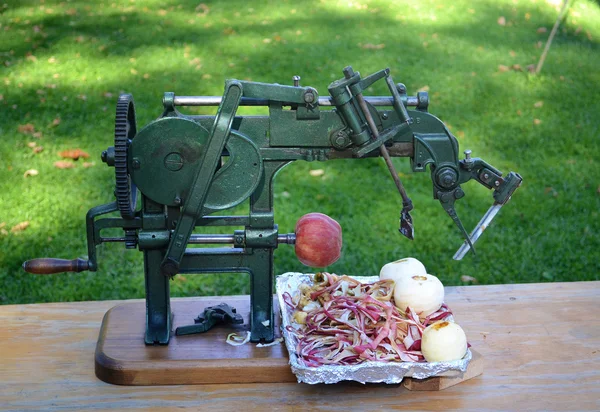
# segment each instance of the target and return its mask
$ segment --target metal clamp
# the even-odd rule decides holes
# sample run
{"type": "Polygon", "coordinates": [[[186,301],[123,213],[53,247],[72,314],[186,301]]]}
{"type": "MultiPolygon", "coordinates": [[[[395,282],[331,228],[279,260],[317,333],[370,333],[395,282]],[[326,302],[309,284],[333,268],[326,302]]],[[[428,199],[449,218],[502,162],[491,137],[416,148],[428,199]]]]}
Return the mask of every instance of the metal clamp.
{"type": "Polygon", "coordinates": [[[207,307],[201,315],[194,319],[195,324],[178,327],[175,332],[177,336],[201,333],[207,332],[209,330],[214,326],[218,324],[243,324],[243,319],[241,315],[236,313],[236,309],[225,303],[221,303],[216,306],[207,307]]]}

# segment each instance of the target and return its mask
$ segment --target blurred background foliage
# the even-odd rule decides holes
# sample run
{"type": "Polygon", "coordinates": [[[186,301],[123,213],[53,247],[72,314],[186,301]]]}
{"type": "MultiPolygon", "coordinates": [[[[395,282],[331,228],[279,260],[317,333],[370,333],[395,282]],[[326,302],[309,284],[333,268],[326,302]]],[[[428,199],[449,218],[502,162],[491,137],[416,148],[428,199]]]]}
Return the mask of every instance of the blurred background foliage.
{"type": "MultiPolygon", "coordinates": [[[[160,115],[163,91],[183,95],[221,95],[226,77],[290,85],[293,74],[326,95],[326,87],[349,64],[364,75],[389,66],[396,81],[405,83],[410,94],[426,89],[430,94],[430,111],[446,122],[461,144],[504,172],[518,171],[525,182],[478,243],[478,254],[457,262],[450,259],[462,241],[452,222],[433,198],[429,173],[411,174],[407,158],[394,160],[415,206],[416,241],[410,242],[396,232],[401,201],[380,159],[293,163],[278,175],[275,185],[275,212],[281,233],[291,232],[299,216],[312,211],[327,213],[342,224],[345,239],[342,258],[328,270],[353,275],[376,275],[383,263],[407,256],[417,257],[446,284],[597,280],[600,275],[600,174],[599,161],[600,7],[597,1],[572,0],[540,76],[532,75],[526,67],[537,62],[562,2],[554,0],[352,1],[213,1],[160,0],[58,1],[4,0],[0,14],[0,303],[114,299],[144,297],[142,254],[114,243],[99,247],[99,272],[36,277],[22,272],[21,262],[38,256],[72,258],[86,254],[84,217],[88,208],[113,201],[114,172],[100,161],[100,152],[113,144],[114,106],[120,92],[134,93],[139,128],[160,115]],[[61,161],[60,152],[77,148],[91,155],[86,159],[61,161]]],[[[181,296],[248,293],[248,278],[238,275],[179,275],[172,281],[172,295],[181,296]]],[[[471,229],[492,203],[491,193],[473,182],[464,186],[467,196],[458,203],[458,214],[471,229]]],[[[295,258],[293,249],[283,244],[275,254],[276,272],[307,271],[295,258]]],[[[243,108],[241,114],[265,113],[261,108],[243,108]]],[[[190,113],[214,113],[212,108],[186,110],[190,113]]],[[[380,85],[368,94],[386,94],[380,85]]]]}

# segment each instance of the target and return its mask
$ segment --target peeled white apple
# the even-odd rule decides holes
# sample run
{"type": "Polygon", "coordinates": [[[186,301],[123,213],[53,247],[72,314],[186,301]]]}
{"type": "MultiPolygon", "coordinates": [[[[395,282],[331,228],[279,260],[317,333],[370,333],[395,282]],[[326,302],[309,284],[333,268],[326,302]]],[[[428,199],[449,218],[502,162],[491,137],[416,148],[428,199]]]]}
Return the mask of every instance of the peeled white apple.
{"type": "Polygon", "coordinates": [[[436,276],[428,274],[423,275],[401,276],[395,279],[395,286],[393,294],[395,306],[401,311],[405,311],[408,306],[423,318],[436,311],[440,308],[444,301],[444,286],[436,276]]]}
{"type": "Polygon", "coordinates": [[[381,268],[380,273],[380,280],[391,279],[395,281],[398,278],[402,276],[426,275],[427,273],[423,264],[419,260],[409,257],[388,263],[381,268]]]}
{"type": "Polygon", "coordinates": [[[422,335],[421,348],[422,353],[427,362],[435,362],[459,360],[463,358],[467,349],[467,341],[466,336],[462,328],[457,323],[446,321],[438,321],[428,326],[424,331],[422,335]]]}

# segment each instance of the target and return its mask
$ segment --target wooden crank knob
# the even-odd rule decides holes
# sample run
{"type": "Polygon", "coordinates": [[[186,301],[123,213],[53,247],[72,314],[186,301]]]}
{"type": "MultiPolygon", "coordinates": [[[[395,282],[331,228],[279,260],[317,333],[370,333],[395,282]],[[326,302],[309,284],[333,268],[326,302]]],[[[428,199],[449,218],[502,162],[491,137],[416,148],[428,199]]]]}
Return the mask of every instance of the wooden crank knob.
{"type": "Polygon", "coordinates": [[[51,258],[39,258],[24,262],[22,267],[26,272],[34,274],[53,274],[67,272],[81,272],[89,269],[89,261],[79,258],[71,260],[51,258]]]}
{"type": "Polygon", "coordinates": [[[340,258],[342,245],[342,229],[338,222],[326,215],[321,213],[310,213],[301,217],[296,224],[295,232],[296,236],[295,247],[295,252],[300,262],[307,266],[320,268],[329,266],[335,262],[340,258]]]}

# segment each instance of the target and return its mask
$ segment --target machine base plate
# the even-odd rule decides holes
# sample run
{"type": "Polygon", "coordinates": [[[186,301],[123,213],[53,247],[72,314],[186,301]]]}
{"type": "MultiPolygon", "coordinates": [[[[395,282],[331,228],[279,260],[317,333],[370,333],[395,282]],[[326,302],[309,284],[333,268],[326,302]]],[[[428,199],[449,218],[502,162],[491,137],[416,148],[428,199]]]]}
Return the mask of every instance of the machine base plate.
{"type": "MultiPolygon", "coordinates": [[[[144,342],[145,326],[145,301],[128,302],[114,307],[107,312],[103,320],[97,344],[95,358],[95,371],[98,378],[108,383],[123,385],[158,385],[297,382],[288,363],[288,353],[283,343],[261,348],[250,342],[241,346],[233,346],[226,343],[227,334],[234,332],[244,336],[249,327],[250,300],[248,296],[172,299],[171,308],[174,315],[170,343],[166,346],[146,346],[144,342]],[[174,332],[177,327],[194,323],[194,319],[207,307],[216,305],[223,302],[235,307],[244,319],[244,325],[218,325],[204,334],[176,336],[174,332]]],[[[275,316],[275,336],[280,337],[279,316],[275,316]]],[[[279,312],[278,302],[274,300],[275,313],[279,312]]]]}
{"type": "MultiPolygon", "coordinates": [[[[144,342],[145,326],[145,301],[128,302],[114,307],[105,314],[100,331],[95,354],[95,373],[98,378],[108,383],[120,385],[177,385],[200,384],[271,383],[293,382],[297,381],[288,364],[288,353],[283,343],[261,348],[250,342],[241,346],[231,346],[225,342],[228,334],[234,332],[245,336],[249,323],[250,300],[248,296],[172,299],[171,304],[174,317],[170,343],[166,346],[146,346],[144,342]],[[244,325],[217,325],[206,333],[194,335],[176,336],[174,332],[176,327],[190,324],[207,307],[216,305],[223,302],[235,307],[244,319],[244,325]]],[[[471,348],[473,359],[464,375],[433,377],[423,380],[405,378],[401,384],[408,390],[435,391],[444,389],[480,375],[483,371],[483,360],[481,354],[471,348]]],[[[276,338],[281,337],[278,301],[274,299],[276,338]]]]}

